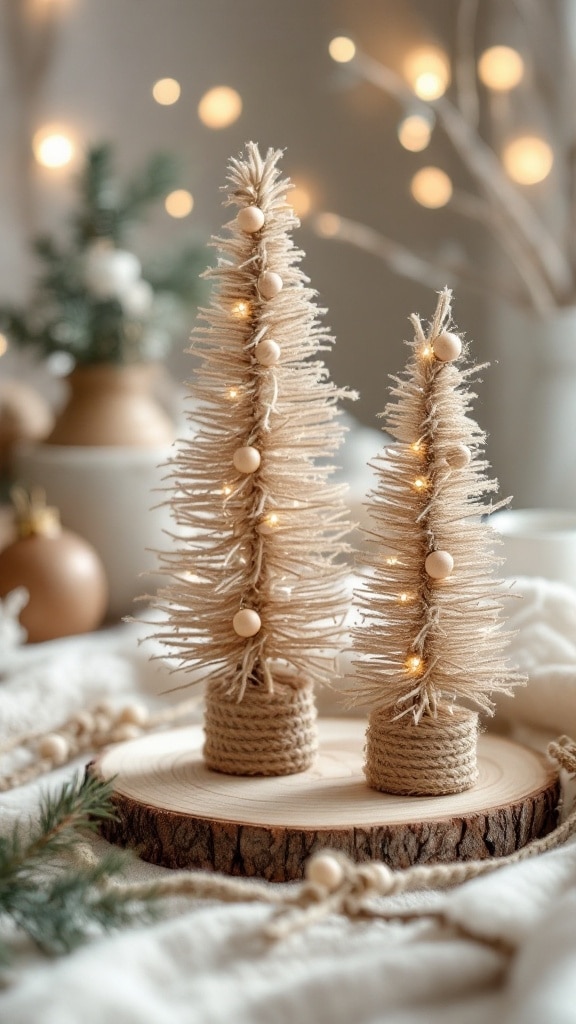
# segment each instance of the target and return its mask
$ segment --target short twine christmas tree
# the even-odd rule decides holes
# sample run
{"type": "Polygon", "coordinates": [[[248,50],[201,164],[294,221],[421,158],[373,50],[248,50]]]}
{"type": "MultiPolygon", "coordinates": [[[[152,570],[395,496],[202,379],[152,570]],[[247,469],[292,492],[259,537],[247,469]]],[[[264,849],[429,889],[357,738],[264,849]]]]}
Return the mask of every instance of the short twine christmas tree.
{"type": "Polygon", "coordinates": [[[451,291],[442,291],[427,334],[418,316],[411,316],[414,333],[412,352],[403,376],[393,378],[392,398],[383,415],[394,441],[376,458],[377,486],[368,503],[374,526],[369,532],[372,554],[366,558],[372,571],[357,598],[364,622],[354,629],[354,647],[358,655],[354,701],[371,705],[366,750],[366,776],[370,787],[389,793],[428,795],[458,792],[470,788],[477,779],[476,749],[479,717],[473,707],[492,714],[491,692],[510,693],[511,686],[522,679],[506,662],[502,612],[503,583],[495,578],[494,534],[482,517],[508,502],[484,503],[484,496],[497,490],[497,481],[486,478],[487,462],[480,457],[485,435],[469,414],[473,394],[467,384],[477,367],[459,365],[464,350],[461,338],[451,328],[451,291]]]}
{"type": "Polygon", "coordinates": [[[215,282],[210,307],[201,311],[191,350],[202,358],[190,391],[198,404],[192,415],[201,428],[193,439],[180,444],[170,470],[171,504],[178,529],[188,531],[191,539],[161,557],[161,568],[172,580],[159,592],[158,603],[168,614],[168,626],[156,635],[191,668],[200,670],[207,681],[204,758],[209,768],[237,775],[285,775],[305,770],[313,761],[317,747],[313,683],[329,680],[336,651],[342,644],[342,625],[348,602],[342,554],[349,525],[343,499],[345,486],[333,482],[330,460],[344,437],[336,402],[351,393],[334,386],[317,354],[333,342],[322,323],[306,278],[299,267],[302,255],[288,234],[299,223],[286,197],[290,182],[281,179],[277,164],[282,152],[269,150],[263,159],[256,145],[249,143],[244,156],[230,161],[225,205],[239,207],[225,237],[212,240],[223,256],[205,275],[215,282]]]}

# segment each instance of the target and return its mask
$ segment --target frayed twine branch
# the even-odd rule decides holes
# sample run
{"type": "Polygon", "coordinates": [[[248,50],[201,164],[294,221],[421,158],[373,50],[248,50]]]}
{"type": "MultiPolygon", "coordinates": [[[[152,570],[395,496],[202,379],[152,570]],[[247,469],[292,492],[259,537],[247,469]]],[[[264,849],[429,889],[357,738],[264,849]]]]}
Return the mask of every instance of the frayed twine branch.
{"type": "MultiPolygon", "coordinates": [[[[140,899],[180,896],[231,903],[256,902],[270,905],[276,909],[262,931],[267,939],[279,941],[313,926],[334,913],[353,919],[365,918],[402,921],[431,920],[453,927],[442,912],[433,909],[411,910],[374,906],[372,902],[376,898],[396,896],[411,891],[449,888],[554,849],[576,834],[576,806],[552,833],[503,858],[446,864],[418,865],[402,870],[393,870],[381,862],[357,864],[340,851],[322,850],[312,855],[305,865],[305,880],[294,885],[278,887],[259,881],[232,878],[209,872],[178,872],[163,876],[152,883],[128,883],[111,879],[103,881],[104,888],[125,898],[140,899]]],[[[548,746],[548,756],[571,775],[576,775],[576,741],[562,735],[548,746]]],[[[92,866],[98,863],[98,857],[88,845],[82,843],[73,851],[77,862],[92,866]]],[[[493,946],[499,944],[467,930],[466,936],[493,946]]]]}

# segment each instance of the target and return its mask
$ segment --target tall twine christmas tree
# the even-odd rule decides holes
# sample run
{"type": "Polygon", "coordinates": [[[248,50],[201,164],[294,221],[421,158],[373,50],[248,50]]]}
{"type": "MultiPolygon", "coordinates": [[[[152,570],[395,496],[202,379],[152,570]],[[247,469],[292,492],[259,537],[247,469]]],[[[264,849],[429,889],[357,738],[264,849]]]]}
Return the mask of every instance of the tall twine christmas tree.
{"type": "Polygon", "coordinates": [[[354,650],[359,654],[354,701],[371,705],[365,767],[368,785],[384,792],[427,795],[457,792],[470,788],[477,778],[478,713],[471,706],[492,714],[491,692],[506,692],[523,677],[507,665],[504,650],[508,637],[502,629],[502,584],[493,574],[500,560],[494,555],[494,533],[481,517],[507,502],[483,503],[484,495],[497,491],[497,481],[486,478],[487,463],[479,456],[486,437],[469,414],[473,394],[467,384],[477,367],[458,365],[463,352],[462,339],[451,330],[451,291],[443,290],[427,334],[417,316],[410,317],[414,330],[412,353],[402,377],[393,378],[392,399],[384,411],[386,427],[395,440],[374,461],[379,480],[368,506],[374,525],[369,534],[373,555],[368,559],[372,572],[357,597],[364,623],[353,630],[354,650]]]}
{"type": "Polygon", "coordinates": [[[177,526],[190,536],[175,552],[161,556],[162,568],[172,580],[158,595],[158,604],[168,613],[168,625],[156,634],[191,670],[201,668],[207,681],[204,758],[209,768],[238,775],[283,775],[302,771],[312,763],[317,747],[313,683],[327,681],[340,646],[347,602],[345,567],[339,556],[349,548],[343,539],[350,528],[343,500],[345,485],[332,483],[330,459],[344,438],[337,403],[351,394],[334,386],[317,354],[332,345],[299,264],[302,256],[288,234],[299,223],[286,197],[290,182],[281,178],[277,165],[282,152],[269,150],[264,159],[251,142],[242,158],[230,160],[225,205],[240,208],[225,237],[212,240],[223,256],[205,275],[215,282],[210,307],[199,312],[205,324],[195,329],[191,351],[202,356],[190,393],[198,401],[192,417],[200,427],[194,439],[180,444],[171,467],[171,504],[177,526]]]}

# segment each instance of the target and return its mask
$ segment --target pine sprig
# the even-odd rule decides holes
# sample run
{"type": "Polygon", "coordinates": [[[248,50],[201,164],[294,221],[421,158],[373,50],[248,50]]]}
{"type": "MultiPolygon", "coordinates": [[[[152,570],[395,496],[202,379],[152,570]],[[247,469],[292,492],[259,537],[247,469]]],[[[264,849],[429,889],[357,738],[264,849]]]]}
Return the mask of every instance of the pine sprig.
{"type": "MultiPolygon", "coordinates": [[[[0,918],[8,918],[44,952],[55,954],[69,951],[102,929],[109,931],[137,921],[148,920],[155,915],[154,889],[137,899],[108,887],[109,880],[123,874],[130,856],[115,850],[93,864],[78,866],[70,862],[83,832],[96,829],[100,821],[114,819],[115,813],[111,800],[111,782],[103,782],[93,777],[85,780],[78,779],[67,782],[57,794],[44,796],[37,821],[31,825],[25,838],[22,828],[17,826],[9,836],[0,837],[0,918]]],[[[0,962],[10,961],[10,949],[6,941],[0,940],[0,962]]]]}

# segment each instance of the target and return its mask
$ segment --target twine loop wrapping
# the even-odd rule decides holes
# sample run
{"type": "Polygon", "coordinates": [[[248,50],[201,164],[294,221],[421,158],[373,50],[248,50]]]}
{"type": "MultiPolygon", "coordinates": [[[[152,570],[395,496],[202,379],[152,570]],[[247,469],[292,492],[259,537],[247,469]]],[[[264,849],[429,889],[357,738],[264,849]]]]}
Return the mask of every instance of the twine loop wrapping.
{"type": "Polygon", "coordinates": [[[368,785],[374,789],[391,794],[432,796],[462,792],[472,787],[478,778],[477,758],[478,714],[460,707],[449,708],[440,704],[435,717],[424,715],[417,725],[408,715],[395,721],[389,709],[376,709],[370,714],[367,735],[365,772],[368,785]]]}
{"type": "Polygon", "coordinates": [[[280,679],[275,681],[272,693],[260,685],[249,684],[240,703],[234,696],[227,695],[217,686],[209,687],[206,697],[204,759],[208,768],[227,774],[255,776],[280,776],[298,773],[307,769],[314,761],[318,747],[316,720],[317,716],[312,686],[306,685],[297,687],[280,679]]]}

